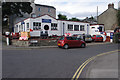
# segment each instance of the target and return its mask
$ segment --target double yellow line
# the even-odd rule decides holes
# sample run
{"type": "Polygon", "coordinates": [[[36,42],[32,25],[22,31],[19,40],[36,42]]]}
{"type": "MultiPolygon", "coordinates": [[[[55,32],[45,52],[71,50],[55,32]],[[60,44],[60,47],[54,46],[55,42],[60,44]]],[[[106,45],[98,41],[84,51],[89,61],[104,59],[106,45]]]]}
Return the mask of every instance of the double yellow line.
{"type": "Polygon", "coordinates": [[[96,58],[100,56],[112,53],[120,51],[120,50],[115,50],[113,51],[112,51],[104,53],[99,54],[90,58],[83,63],[77,70],[74,74],[72,78],[72,80],[78,80],[79,76],[80,78],[81,73],[88,63],[95,59],[96,58]]]}

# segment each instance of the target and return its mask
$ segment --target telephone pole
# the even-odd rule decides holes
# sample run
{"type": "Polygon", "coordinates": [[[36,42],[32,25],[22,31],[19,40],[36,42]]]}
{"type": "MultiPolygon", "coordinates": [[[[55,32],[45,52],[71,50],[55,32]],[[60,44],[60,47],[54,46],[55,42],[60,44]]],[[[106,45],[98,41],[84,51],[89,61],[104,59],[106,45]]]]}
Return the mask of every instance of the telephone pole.
{"type": "Polygon", "coordinates": [[[98,5],[97,7],[97,25],[98,23],[98,5]]]}

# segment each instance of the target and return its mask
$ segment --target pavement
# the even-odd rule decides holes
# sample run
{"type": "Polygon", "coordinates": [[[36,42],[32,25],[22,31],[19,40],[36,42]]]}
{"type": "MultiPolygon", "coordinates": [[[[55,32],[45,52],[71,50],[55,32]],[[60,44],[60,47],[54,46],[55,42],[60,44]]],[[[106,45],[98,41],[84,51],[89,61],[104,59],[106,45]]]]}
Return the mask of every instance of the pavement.
{"type": "MultiPolygon", "coordinates": [[[[47,48],[55,48],[59,46],[55,45],[57,46],[35,46],[23,47],[18,47],[11,45],[7,46],[6,43],[2,43],[2,47],[0,47],[0,48],[5,49],[34,49],[47,48]]],[[[93,42],[91,43],[86,43],[87,46],[97,45],[108,44],[113,44],[109,42],[93,42]]]]}
{"type": "Polygon", "coordinates": [[[105,55],[100,56],[95,59],[88,64],[84,70],[81,75],[81,78],[118,78],[119,77],[118,72],[118,53],[120,52],[117,52],[113,53],[105,55]]]}

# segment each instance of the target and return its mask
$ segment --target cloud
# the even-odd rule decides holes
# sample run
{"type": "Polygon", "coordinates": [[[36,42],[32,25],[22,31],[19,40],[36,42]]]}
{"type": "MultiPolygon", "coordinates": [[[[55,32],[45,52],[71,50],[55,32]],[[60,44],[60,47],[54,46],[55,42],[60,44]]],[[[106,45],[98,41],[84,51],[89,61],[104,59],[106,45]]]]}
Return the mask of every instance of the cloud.
{"type": "Polygon", "coordinates": [[[86,16],[95,15],[97,12],[97,7],[98,5],[99,13],[99,14],[103,12],[108,8],[108,4],[110,3],[114,3],[115,4],[115,8],[117,8],[118,4],[118,1],[116,0],[35,0],[35,3],[40,4],[48,5],[53,6],[56,8],[57,13],[61,12],[66,15],[69,16],[74,16],[83,18],[84,16],[88,17],[86,16]]]}
{"type": "MultiPolygon", "coordinates": [[[[75,17],[79,19],[85,19],[86,17],[97,16],[97,13],[95,12],[88,12],[78,13],[72,14],[65,12],[60,12],[62,11],[58,12],[57,11],[57,15],[60,13],[67,16],[68,19],[75,17]]],[[[57,16],[56,16],[57,18],[59,17],[57,16]]]]}

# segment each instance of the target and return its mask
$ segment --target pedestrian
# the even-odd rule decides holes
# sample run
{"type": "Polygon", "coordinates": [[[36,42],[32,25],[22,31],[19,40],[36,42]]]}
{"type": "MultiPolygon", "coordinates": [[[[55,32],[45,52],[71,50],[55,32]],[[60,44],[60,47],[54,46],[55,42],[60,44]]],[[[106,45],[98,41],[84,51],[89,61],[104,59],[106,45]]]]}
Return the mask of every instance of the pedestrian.
{"type": "Polygon", "coordinates": [[[85,34],[83,32],[83,41],[85,41],[85,34]]]}

